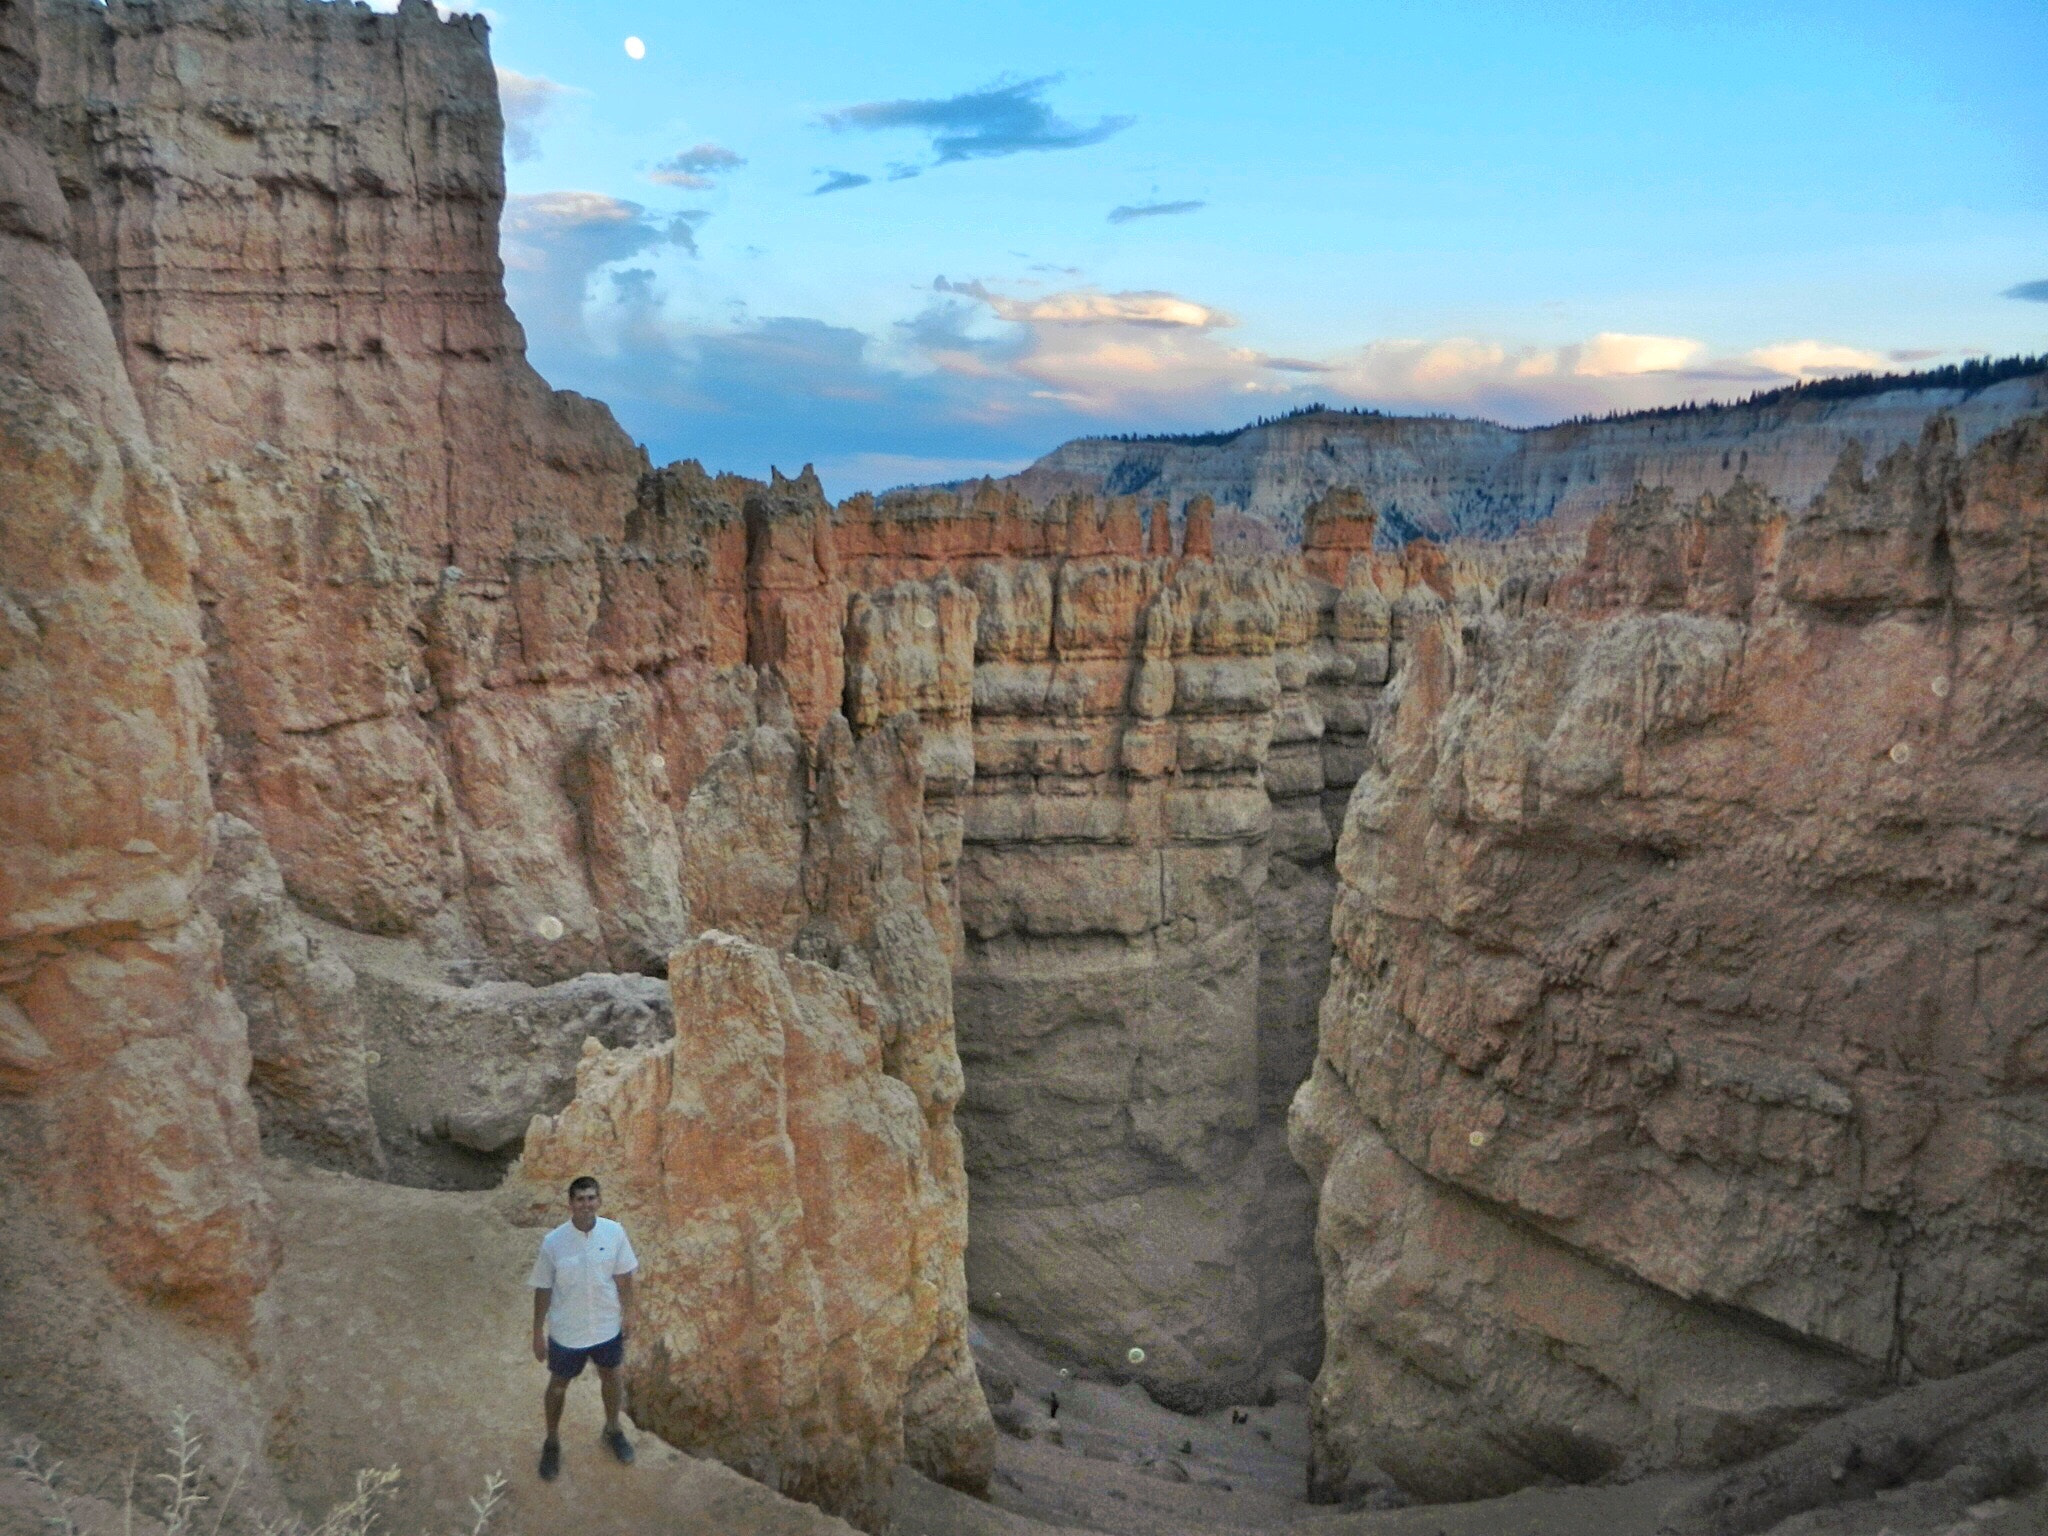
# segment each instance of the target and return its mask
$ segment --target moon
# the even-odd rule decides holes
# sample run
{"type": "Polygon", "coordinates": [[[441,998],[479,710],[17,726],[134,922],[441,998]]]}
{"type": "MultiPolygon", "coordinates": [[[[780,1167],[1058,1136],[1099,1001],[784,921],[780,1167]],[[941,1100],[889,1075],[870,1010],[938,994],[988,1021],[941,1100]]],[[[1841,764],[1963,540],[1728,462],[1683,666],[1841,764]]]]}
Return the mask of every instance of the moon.
{"type": "Polygon", "coordinates": [[[624,41],[624,49],[629,58],[638,61],[645,58],[647,50],[644,41],[637,36],[629,36],[624,41]]]}

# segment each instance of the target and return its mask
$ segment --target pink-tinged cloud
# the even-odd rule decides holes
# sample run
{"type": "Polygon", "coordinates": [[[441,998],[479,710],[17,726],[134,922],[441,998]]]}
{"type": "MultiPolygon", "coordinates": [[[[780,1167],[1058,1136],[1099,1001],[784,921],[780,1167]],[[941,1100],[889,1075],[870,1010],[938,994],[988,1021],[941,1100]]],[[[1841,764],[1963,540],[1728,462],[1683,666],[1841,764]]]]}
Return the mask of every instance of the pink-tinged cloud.
{"type": "Polygon", "coordinates": [[[1235,321],[1223,312],[1164,291],[1106,293],[1094,290],[1073,290],[1025,300],[990,294],[987,301],[999,318],[1016,323],[1086,326],[1111,325],[1206,330],[1230,326],[1235,321]]]}
{"type": "Polygon", "coordinates": [[[745,159],[729,148],[706,141],[659,162],[649,174],[649,179],[661,185],[693,190],[703,190],[714,186],[718,177],[746,164],[745,159]]]}
{"type": "Polygon", "coordinates": [[[1607,332],[1601,332],[1580,345],[1573,371],[1583,377],[1601,378],[1679,372],[1707,351],[1704,343],[1687,338],[1607,332]]]}
{"type": "Polygon", "coordinates": [[[1844,373],[1882,371],[1890,362],[1885,354],[1865,349],[1808,339],[1773,344],[1755,349],[1745,354],[1746,360],[1773,373],[1804,379],[1844,373]]]}

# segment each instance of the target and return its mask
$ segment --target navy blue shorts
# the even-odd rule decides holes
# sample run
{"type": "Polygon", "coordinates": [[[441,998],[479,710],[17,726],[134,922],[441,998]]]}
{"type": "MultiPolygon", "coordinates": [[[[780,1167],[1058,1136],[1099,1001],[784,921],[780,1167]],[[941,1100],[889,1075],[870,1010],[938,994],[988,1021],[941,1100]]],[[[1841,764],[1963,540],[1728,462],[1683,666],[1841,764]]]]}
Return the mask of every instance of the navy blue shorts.
{"type": "Polygon", "coordinates": [[[565,1381],[576,1379],[582,1372],[587,1361],[605,1369],[615,1369],[622,1363],[624,1350],[623,1333],[607,1341],[587,1348],[575,1349],[562,1347],[550,1337],[547,1342],[548,1370],[552,1377],[565,1381]]]}

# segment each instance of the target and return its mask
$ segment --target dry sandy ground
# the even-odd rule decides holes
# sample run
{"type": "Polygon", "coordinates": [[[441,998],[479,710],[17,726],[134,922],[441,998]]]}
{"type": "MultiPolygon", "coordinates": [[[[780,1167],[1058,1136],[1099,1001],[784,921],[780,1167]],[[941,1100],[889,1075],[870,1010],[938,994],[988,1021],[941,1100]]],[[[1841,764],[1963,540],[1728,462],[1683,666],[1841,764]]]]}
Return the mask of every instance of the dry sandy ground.
{"type": "MultiPolygon", "coordinates": [[[[405,1473],[388,1531],[404,1536],[467,1531],[469,1499],[493,1470],[510,1479],[497,1536],[849,1536],[851,1527],[640,1434],[637,1465],[620,1468],[596,1441],[601,1418],[594,1379],[573,1388],[564,1425],[565,1473],[551,1486],[534,1476],[543,1373],[527,1351],[531,1300],[523,1282],[539,1232],[510,1225],[489,1194],[412,1190],[271,1163],[268,1176],[283,1219],[284,1265],[271,1290],[261,1378],[272,1454],[285,1492],[301,1510],[321,1510],[348,1492],[356,1468],[398,1465],[405,1473]]],[[[1173,1536],[1655,1536],[1658,1510],[1686,1484],[1670,1478],[1610,1489],[1532,1490],[1490,1503],[1339,1515],[1299,1500],[1307,1424],[1298,1404],[1251,1410],[1247,1424],[1233,1425],[1227,1410],[1192,1419],[1157,1408],[1137,1388],[1065,1379],[1016,1339],[990,1328],[977,1340],[984,1357],[1017,1381],[1018,1421],[1031,1438],[1001,1437],[993,1505],[905,1476],[899,1490],[893,1536],[1043,1536],[1074,1531],[1173,1536]],[[1045,1398],[1056,1389],[1061,1397],[1057,1444],[1045,1398]]],[[[2042,1536],[2045,1505],[1987,1508],[1955,1536],[2042,1536]]],[[[1880,1536],[1883,1513],[1873,1522],[1813,1524],[1813,1536],[1880,1536]]],[[[30,1512],[24,1501],[0,1499],[0,1529],[30,1512]]]]}
{"type": "Polygon", "coordinates": [[[973,1334],[978,1359],[1013,1382],[1027,1440],[1006,1436],[999,1442],[992,1512],[943,1489],[902,1489],[898,1500],[902,1536],[1019,1536],[1052,1528],[1102,1531],[1131,1536],[1246,1536],[1277,1531],[1293,1536],[1603,1536],[1654,1536],[1659,1509],[1687,1482],[1660,1478],[1621,1489],[1536,1491],[1468,1506],[1341,1514],[1303,1500],[1309,1431],[1306,1404],[1245,1405],[1192,1418],[1160,1408],[1137,1386],[1065,1378],[1014,1333],[985,1322],[973,1334]],[[1056,1421],[1048,1411],[1055,1392],[1061,1407],[1056,1421]]]}
{"type": "MultiPolygon", "coordinates": [[[[506,1223],[488,1195],[406,1189],[272,1163],[268,1177],[283,1219],[284,1263],[271,1292],[263,1374],[271,1451],[286,1492],[301,1509],[322,1509],[347,1492],[357,1467],[398,1465],[405,1470],[390,1529],[400,1533],[466,1530],[468,1501],[492,1470],[506,1473],[511,1489],[497,1532],[530,1536],[570,1531],[598,1536],[818,1536],[850,1527],[639,1434],[640,1461],[620,1468],[596,1442],[601,1419],[594,1379],[573,1388],[564,1425],[565,1474],[552,1486],[534,1476],[543,1373],[527,1351],[530,1302],[523,1280],[539,1233],[506,1223]]],[[[1528,1494],[1482,1506],[1333,1517],[1298,1500],[1306,1426],[1298,1405],[1254,1410],[1250,1424],[1232,1427],[1226,1410],[1194,1420],[1160,1410],[1134,1388],[1059,1379],[1013,1338],[983,1341],[1017,1381],[1034,1439],[1001,1438],[997,1507],[906,1477],[897,1508],[900,1536],[1037,1536],[1061,1530],[1234,1533],[1285,1527],[1304,1536],[1582,1536],[1648,1536],[1668,1487],[1528,1494]],[[1042,1396],[1061,1390],[1061,1445],[1051,1444],[1042,1396]]]]}
{"type": "Polygon", "coordinates": [[[508,1503],[492,1530],[502,1536],[849,1536],[852,1527],[773,1494],[714,1463],[691,1459],[641,1434],[637,1464],[623,1468],[597,1443],[602,1417],[593,1371],[572,1388],[563,1424],[564,1472],[552,1486],[535,1476],[544,1372],[530,1355],[531,1296],[524,1283],[540,1233],[506,1223],[487,1195],[419,1191],[271,1163],[268,1178],[282,1217],[285,1262],[270,1291],[271,1314],[263,1373],[270,1448],[287,1495],[301,1509],[323,1509],[348,1493],[356,1468],[399,1466],[404,1473],[389,1529],[401,1533],[467,1531],[468,1501],[494,1470],[508,1476],[508,1503]]]}

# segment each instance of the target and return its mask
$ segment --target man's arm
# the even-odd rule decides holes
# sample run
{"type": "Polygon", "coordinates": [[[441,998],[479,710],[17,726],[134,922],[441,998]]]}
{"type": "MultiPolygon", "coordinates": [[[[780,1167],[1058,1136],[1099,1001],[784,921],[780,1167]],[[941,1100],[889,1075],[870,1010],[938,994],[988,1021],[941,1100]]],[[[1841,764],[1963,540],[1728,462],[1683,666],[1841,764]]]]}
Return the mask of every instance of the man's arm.
{"type": "Polygon", "coordinates": [[[551,1300],[551,1289],[535,1288],[533,1292],[534,1303],[533,1310],[532,1348],[536,1361],[545,1363],[547,1359],[546,1320],[551,1300]]]}
{"type": "Polygon", "coordinates": [[[621,1338],[628,1338],[636,1327],[636,1313],[634,1276],[631,1272],[615,1276],[621,1308],[621,1338]]]}

